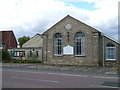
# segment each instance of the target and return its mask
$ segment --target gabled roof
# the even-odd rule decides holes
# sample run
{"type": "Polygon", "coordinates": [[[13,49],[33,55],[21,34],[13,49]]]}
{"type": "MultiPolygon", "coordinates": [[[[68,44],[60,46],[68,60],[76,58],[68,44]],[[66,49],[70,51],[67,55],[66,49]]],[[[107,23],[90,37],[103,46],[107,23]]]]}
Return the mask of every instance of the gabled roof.
{"type": "Polygon", "coordinates": [[[40,46],[42,42],[41,43],[40,37],[42,40],[42,35],[37,33],[37,35],[36,33],[33,37],[29,38],[31,39],[29,40],[25,43],[21,46],[23,47],[42,47],[40,46]]]}
{"type": "Polygon", "coordinates": [[[96,32],[102,33],[104,36],[114,41],[119,44],[120,44],[120,42],[116,40],[115,40],[109,36],[105,34],[104,34],[100,31],[86,24],[75,18],[69,15],[68,15],[55,24],[42,34],[43,35],[45,35],[48,31],[59,23],[63,21],[64,19],[68,18],[72,18],[72,19],[77,21],[85,25],[90,28],[91,28],[96,32]]]}
{"type": "Polygon", "coordinates": [[[102,35],[107,38],[119,44],[120,44],[120,42],[107,35],[106,34],[101,32],[102,35]]]}
{"type": "MultiPolygon", "coordinates": [[[[0,34],[2,32],[2,43],[6,43],[9,39],[11,36],[12,35],[14,35],[13,31],[11,30],[7,30],[5,31],[0,31],[0,34]]],[[[16,38],[14,39],[16,40],[16,38]]],[[[16,36],[14,36],[14,37],[15,37],[16,36]]],[[[17,42],[18,41],[16,41],[16,42],[17,42]]]]}
{"type": "MultiPolygon", "coordinates": [[[[38,33],[36,34],[32,37],[29,39],[35,38],[33,37],[38,36],[42,37],[42,35],[38,33]]],[[[29,40],[28,39],[28,41],[29,41],[29,40]]]]}
{"type": "Polygon", "coordinates": [[[100,32],[100,31],[86,24],[75,18],[69,15],[68,15],[62,19],[55,24],[42,34],[42,35],[46,35],[44,34],[48,32],[48,31],[59,23],[66,19],[66,18],[70,18],[79,22],[82,24],[86,25],[86,26],[91,28],[96,32],[100,32]]]}
{"type": "Polygon", "coordinates": [[[29,40],[23,44],[23,45],[27,43],[29,43],[29,41],[33,38],[37,36],[43,37],[42,36],[42,35],[38,33],[36,34],[32,37],[30,39],[30,40],[29,40]]]}

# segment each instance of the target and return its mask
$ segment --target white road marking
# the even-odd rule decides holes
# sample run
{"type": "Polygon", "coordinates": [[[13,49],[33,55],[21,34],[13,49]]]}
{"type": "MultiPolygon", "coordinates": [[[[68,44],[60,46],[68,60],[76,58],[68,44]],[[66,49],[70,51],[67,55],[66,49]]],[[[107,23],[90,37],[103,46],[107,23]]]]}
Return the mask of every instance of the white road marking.
{"type": "Polygon", "coordinates": [[[80,77],[88,77],[97,78],[101,78],[114,79],[118,79],[118,77],[111,77],[99,76],[94,76],[82,75],[69,74],[65,74],[53,73],[49,73],[47,74],[58,75],[69,76],[73,76],[77,77],[75,76],[80,77]]]}
{"type": "Polygon", "coordinates": [[[105,72],[105,74],[117,74],[117,72],[105,72]]]}
{"type": "Polygon", "coordinates": [[[32,80],[36,81],[40,81],[53,83],[59,83],[59,81],[48,80],[38,79],[34,79],[21,77],[11,76],[11,78],[19,79],[30,80],[34,81],[32,80]]]}
{"type": "Polygon", "coordinates": [[[69,76],[82,77],[86,77],[99,78],[112,79],[118,79],[118,77],[114,77],[106,76],[98,76],[92,75],[94,76],[84,75],[80,75],[72,74],[58,73],[52,73],[51,71],[51,73],[40,71],[41,72],[36,71],[38,72],[32,71],[34,72],[30,71],[26,71],[14,70],[4,70],[2,71],[7,71],[20,72],[31,73],[42,74],[55,75],[69,76]]]}
{"type": "Polygon", "coordinates": [[[92,76],[96,78],[101,78],[112,79],[118,79],[118,77],[106,77],[96,76],[92,76]]]}
{"type": "Polygon", "coordinates": [[[76,76],[81,77],[79,76],[84,77],[90,77],[86,75],[78,75],[72,74],[68,74],[56,73],[47,73],[53,75],[57,75],[70,76],[76,76]]]}
{"type": "Polygon", "coordinates": [[[30,73],[43,74],[47,74],[47,72],[41,72],[43,71],[37,72],[32,71],[34,72],[31,71],[26,71],[14,70],[2,70],[4,71],[8,71],[17,72],[21,72],[30,73]]]}
{"type": "Polygon", "coordinates": [[[91,87],[98,87],[109,88],[119,88],[117,87],[109,86],[97,85],[88,85],[91,87]]]}

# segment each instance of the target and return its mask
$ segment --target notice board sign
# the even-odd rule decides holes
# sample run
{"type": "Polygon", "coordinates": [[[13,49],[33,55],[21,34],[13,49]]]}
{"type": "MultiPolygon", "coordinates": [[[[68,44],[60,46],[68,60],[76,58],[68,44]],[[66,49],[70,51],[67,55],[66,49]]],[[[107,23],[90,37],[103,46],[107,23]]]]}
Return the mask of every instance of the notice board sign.
{"type": "Polygon", "coordinates": [[[66,55],[73,55],[73,47],[69,45],[63,48],[63,54],[66,55]]]}

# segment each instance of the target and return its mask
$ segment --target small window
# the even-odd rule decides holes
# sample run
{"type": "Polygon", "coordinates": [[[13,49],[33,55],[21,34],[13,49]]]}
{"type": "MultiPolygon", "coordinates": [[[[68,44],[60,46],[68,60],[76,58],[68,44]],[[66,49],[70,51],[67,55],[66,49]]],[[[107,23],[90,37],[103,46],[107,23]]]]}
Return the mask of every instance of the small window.
{"type": "Polygon", "coordinates": [[[25,55],[25,51],[20,51],[19,54],[19,56],[24,57],[25,55]]]}
{"type": "Polygon", "coordinates": [[[18,51],[14,51],[14,56],[17,57],[19,56],[19,52],[18,51]]]}
{"type": "Polygon", "coordinates": [[[116,60],[116,48],[114,44],[112,43],[108,43],[106,46],[106,60],[116,60]]]}
{"type": "Polygon", "coordinates": [[[24,57],[25,55],[25,51],[14,51],[14,56],[17,57],[24,57]]]}

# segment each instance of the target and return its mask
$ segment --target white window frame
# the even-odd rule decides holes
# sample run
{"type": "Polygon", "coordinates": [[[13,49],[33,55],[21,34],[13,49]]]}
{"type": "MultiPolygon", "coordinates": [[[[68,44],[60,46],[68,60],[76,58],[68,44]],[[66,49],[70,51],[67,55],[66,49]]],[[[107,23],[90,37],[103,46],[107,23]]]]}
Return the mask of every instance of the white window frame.
{"type": "MultiPolygon", "coordinates": [[[[108,47],[106,44],[106,61],[116,61],[116,46],[112,43],[114,46],[115,47],[108,47]],[[113,54],[115,58],[113,59],[109,58],[108,55],[108,49],[115,49],[113,50],[115,51],[111,54],[111,50],[109,52],[110,52],[109,55],[111,55],[113,54]]],[[[111,57],[112,56],[110,56],[110,57],[111,57]]]]}
{"type": "MultiPolygon", "coordinates": [[[[85,45],[85,34],[83,32],[78,32],[78,33],[81,33],[84,34],[84,37],[81,36],[81,37],[76,37],[76,35],[75,35],[75,51],[74,54],[75,56],[85,56],[85,49],[86,49],[86,45],[85,45]],[[81,43],[81,45],[80,45],[81,49],[80,50],[81,50],[81,54],[77,54],[77,45],[76,44],[77,42],[81,43]]],[[[76,34],[77,34],[77,33],[76,34]]]]}
{"type": "Polygon", "coordinates": [[[60,33],[55,34],[54,37],[54,56],[63,56],[63,44],[62,46],[63,42],[62,35],[60,33]],[[57,39],[55,36],[58,34],[60,34],[61,36],[61,38],[58,37],[57,39]],[[59,40],[62,40],[60,41],[61,43],[62,44],[58,44],[59,40]],[[58,47],[60,49],[61,47],[61,53],[60,50],[58,52],[58,47]],[[59,53],[60,53],[60,54],[59,55],[59,53]]]}
{"type": "Polygon", "coordinates": [[[19,57],[19,51],[14,51],[14,57],[19,57]]]}

